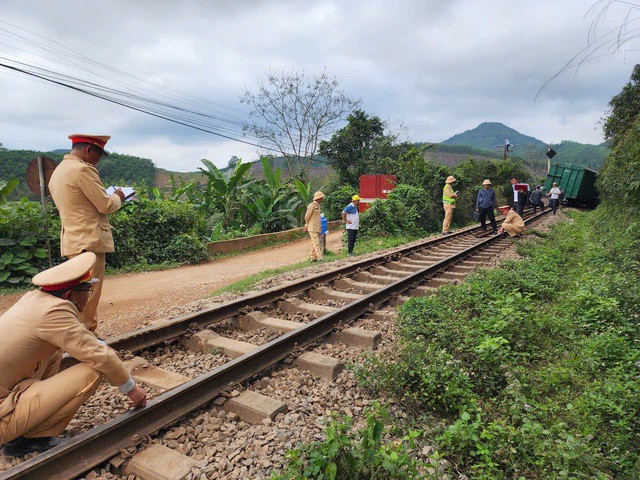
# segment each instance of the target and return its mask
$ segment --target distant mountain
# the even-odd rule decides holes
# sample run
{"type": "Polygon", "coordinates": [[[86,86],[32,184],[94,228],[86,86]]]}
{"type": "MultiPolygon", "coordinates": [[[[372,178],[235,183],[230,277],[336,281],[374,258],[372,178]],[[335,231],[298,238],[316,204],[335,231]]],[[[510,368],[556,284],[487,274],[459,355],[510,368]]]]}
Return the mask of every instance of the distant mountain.
{"type": "Polygon", "coordinates": [[[545,142],[530,136],[525,135],[499,122],[483,122],[475,128],[453,136],[441,143],[447,145],[465,145],[478,148],[493,150],[504,145],[505,139],[508,139],[511,144],[517,147],[532,146],[543,148],[547,146],[545,142]]]}
{"type": "MultiPolygon", "coordinates": [[[[469,152],[468,156],[480,157],[487,156],[494,158],[489,151],[496,152],[500,158],[505,139],[515,146],[512,155],[521,159],[535,170],[546,170],[547,162],[546,154],[549,144],[534,137],[525,135],[499,122],[483,122],[475,128],[453,136],[440,144],[440,148],[443,152],[454,146],[464,146],[477,149],[473,152],[469,152]],[[484,156],[481,150],[485,151],[484,156]]],[[[610,151],[605,143],[599,145],[583,144],[567,140],[563,140],[560,144],[552,145],[557,154],[551,162],[570,163],[599,169],[610,151]]],[[[451,158],[441,163],[450,164],[451,158]]]]}

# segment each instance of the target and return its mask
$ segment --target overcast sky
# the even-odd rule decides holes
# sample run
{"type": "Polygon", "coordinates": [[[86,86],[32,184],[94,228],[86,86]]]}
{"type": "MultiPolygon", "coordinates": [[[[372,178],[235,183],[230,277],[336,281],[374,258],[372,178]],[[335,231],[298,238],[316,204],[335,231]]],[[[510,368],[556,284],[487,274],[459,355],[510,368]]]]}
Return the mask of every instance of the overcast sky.
{"type": "MultiPolygon", "coordinates": [[[[406,125],[408,141],[441,141],[486,121],[497,121],[551,144],[566,139],[587,143],[603,142],[600,121],[609,101],[628,80],[639,53],[633,51],[604,55],[559,76],[533,101],[540,87],[587,45],[587,35],[594,16],[586,14],[595,1],[459,0],[358,1],[217,0],[187,1],[40,1],[4,0],[0,5],[0,22],[0,40],[0,58],[25,59],[63,71],[65,66],[15,35],[17,27],[43,36],[41,43],[58,48],[52,41],[108,66],[206,100],[220,112],[246,119],[247,111],[238,98],[245,87],[253,88],[269,69],[298,69],[312,75],[325,70],[338,78],[347,95],[362,99],[362,109],[392,123],[406,125]]],[[[48,150],[69,147],[69,133],[112,134],[108,150],[150,158],[160,167],[180,171],[194,171],[204,157],[223,167],[233,154],[250,161],[258,156],[257,148],[199,132],[0,68],[0,141],[5,147],[48,150]]],[[[604,32],[622,22],[630,6],[613,2],[598,32],[604,32]]],[[[82,70],[69,68],[75,76],[82,70]]],[[[23,30],[24,38],[35,38],[23,30]]]]}

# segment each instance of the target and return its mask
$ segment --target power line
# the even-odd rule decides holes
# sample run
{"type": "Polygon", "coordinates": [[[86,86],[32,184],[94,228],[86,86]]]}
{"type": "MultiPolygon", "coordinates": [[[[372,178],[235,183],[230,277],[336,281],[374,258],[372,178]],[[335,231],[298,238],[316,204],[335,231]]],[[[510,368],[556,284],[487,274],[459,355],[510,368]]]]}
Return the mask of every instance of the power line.
{"type": "MultiPolygon", "coordinates": [[[[6,62],[0,65],[19,74],[25,74],[38,81],[44,81],[57,86],[70,89],[181,125],[228,139],[278,153],[282,153],[280,148],[274,148],[263,143],[265,139],[253,134],[256,125],[211,107],[210,104],[222,106],[198,96],[186,93],[119,70],[96,61],[55,41],[2,20],[0,23],[38,38],[30,38],[0,25],[0,36],[21,42],[22,46],[0,43],[10,49],[7,56],[0,56],[6,62]],[[11,51],[12,50],[62,65],[66,68],[77,69],[83,73],[82,78],[53,70],[43,65],[31,64],[11,51]],[[121,90],[90,80],[91,75],[120,86],[121,90]],[[34,47],[54,56],[57,61],[24,48],[24,45],[34,47]],[[99,71],[94,71],[86,65],[96,66],[99,71]],[[237,137],[247,137],[254,140],[250,141],[237,137]]],[[[262,130],[271,131],[268,127],[262,130]]]]}
{"type": "Polygon", "coordinates": [[[236,138],[208,129],[199,127],[158,113],[154,113],[146,109],[133,106],[116,99],[107,97],[107,96],[93,92],[50,78],[13,66],[2,63],[0,63],[0,67],[19,72],[55,84],[110,102],[133,110],[137,111],[181,125],[224,138],[253,146],[280,153],[280,150],[268,147],[236,138]]]}

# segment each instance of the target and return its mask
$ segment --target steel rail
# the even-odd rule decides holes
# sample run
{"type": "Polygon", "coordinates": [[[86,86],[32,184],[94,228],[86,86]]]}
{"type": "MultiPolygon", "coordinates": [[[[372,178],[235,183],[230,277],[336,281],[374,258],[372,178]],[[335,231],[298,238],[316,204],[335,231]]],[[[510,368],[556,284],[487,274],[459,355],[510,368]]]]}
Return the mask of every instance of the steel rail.
{"type": "MultiPolygon", "coordinates": [[[[188,332],[193,324],[204,327],[242,313],[243,310],[260,307],[271,303],[283,296],[312,288],[317,284],[325,283],[339,277],[351,274],[361,269],[369,268],[379,263],[387,262],[414,251],[448,242],[452,239],[463,237],[479,229],[479,225],[462,229],[448,236],[433,238],[412,246],[405,247],[395,251],[340,267],[308,277],[237,299],[140,329],[115,337],[105,340],[109,346],[118,351],[124,350],[133,352],[147,348],[178,337],[188,332]]],[[[66,356],[64,360],[64,367],[68,367],[75,363],[75,359],[66,356]]]]}
{"type": "MultiPolygon", "coordinates": [[[[132,445],[132,435],[149,435],[172,423],[216,398],[230,383],[243,381],[281,361],[302,346],[309,344],[332,332],[336,325],[349,321],[374,310],[377,306],[388,301],[393,294],[412,288],[428,279],[430,275],[451,264],[459,261],[503,237],[492,236],[472,246],[365,296],[275,339],[236,359],[161,395],[150,401],[146,407],[132,411],[71,439],[63,444],[24,462],[2,473],[0,479],[5,480],[67,480],[79,476],[117,454],[121,449],[132,445]]],[[[543,212],[524,221],[528,223],[547,213],[543,212]]]]}

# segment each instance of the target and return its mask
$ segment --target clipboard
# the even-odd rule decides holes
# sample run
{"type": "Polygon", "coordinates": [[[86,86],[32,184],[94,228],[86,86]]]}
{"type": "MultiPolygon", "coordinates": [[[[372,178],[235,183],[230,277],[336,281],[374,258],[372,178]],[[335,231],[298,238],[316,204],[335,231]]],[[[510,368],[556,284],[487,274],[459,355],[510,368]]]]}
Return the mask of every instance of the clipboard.
{"type": "Polygon", "coordinates": [[[125,197],[124,201],[127,202],[135,199],[135,197],[136,191],[131,187],[110,186],[106,188],[106,191],[108,195],[112,195],[117,189],[121,189],[124,193],[125,197]]]}

